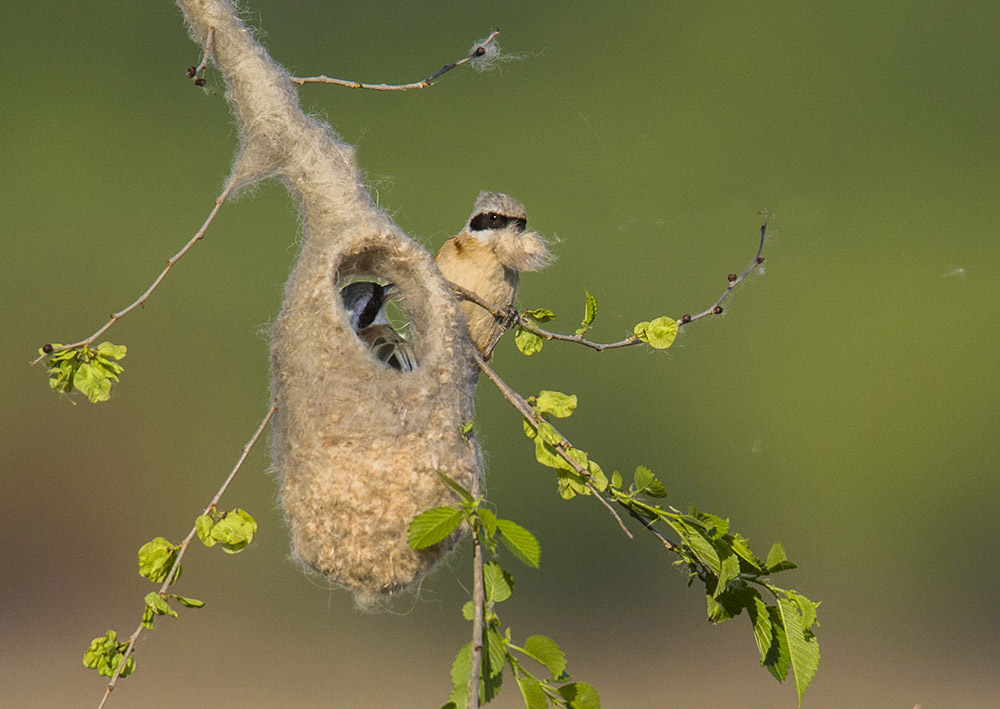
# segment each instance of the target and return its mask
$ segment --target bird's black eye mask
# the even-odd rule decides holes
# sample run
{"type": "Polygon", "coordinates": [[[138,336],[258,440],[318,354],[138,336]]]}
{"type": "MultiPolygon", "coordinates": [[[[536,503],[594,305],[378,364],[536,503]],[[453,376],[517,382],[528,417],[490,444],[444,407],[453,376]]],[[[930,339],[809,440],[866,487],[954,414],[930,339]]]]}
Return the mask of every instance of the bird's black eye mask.
{"type": "Polygon", "coordinates": [[[512,217],[496,212],[485,212],[475,215],[470,221],[469,226],[472,231],[481,231],[494,229],[502,229],[508,226],[513,226],[516,231],[522,232],[526,229],[527,221],[525,217],[512,217]]]}

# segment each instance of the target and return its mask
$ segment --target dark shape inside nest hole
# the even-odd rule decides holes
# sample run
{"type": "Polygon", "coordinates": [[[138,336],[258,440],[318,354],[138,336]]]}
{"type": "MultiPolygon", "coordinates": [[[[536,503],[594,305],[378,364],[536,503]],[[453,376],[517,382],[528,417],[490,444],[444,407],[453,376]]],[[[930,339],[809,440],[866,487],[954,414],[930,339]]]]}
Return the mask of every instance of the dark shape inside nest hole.
{"type": "Polygon", "coordinates": [[[414,371],[419,365],[415,350],[412,320],[404,305],[405,297],[402,290],[392,279],[366,274],[352,274],[350,278],[335,279],[341,302],[355,335],[373,359],[383,366],[405,374],[414,371]]]}

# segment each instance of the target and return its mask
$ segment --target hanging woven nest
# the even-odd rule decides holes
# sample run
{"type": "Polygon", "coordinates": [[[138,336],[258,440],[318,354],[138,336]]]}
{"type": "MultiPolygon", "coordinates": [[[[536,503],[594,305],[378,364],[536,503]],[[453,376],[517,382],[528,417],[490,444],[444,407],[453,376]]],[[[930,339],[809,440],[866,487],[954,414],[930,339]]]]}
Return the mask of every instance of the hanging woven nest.
{"type": "Polygon", "coordinates": [[[353,592],[362,606],[417,583],[457,543],[458,533],[429,548],[414,552],[406,543],[408,527],[415,516],[426,509],[455,503],[455,498],[434,471],[440,471],[470,489],[483,473],[477,443],[461,434],[462,424],[473,418],[473,395],[477,374],[472,347],[454,297],[427,252],[385,219],[321,239],[308,239],[287,285],[284,303],[274,329],[272,341],[272,377],[277,406],[272,455],[281,486],[281,503],[291,530],[293,554],[307,566],[353,592]],[[338,290],[358,277],[395,284],[411,323],[410,333],[419,366],[413,372],[399,372],[374,359],[349,324],[338,290]]]}

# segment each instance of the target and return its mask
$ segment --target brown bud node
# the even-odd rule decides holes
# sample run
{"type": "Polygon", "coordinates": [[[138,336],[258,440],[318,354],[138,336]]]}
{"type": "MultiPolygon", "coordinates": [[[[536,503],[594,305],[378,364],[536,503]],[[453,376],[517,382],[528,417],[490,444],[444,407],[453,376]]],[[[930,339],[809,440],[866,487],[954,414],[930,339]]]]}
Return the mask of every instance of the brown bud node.
{"type": "Polygon", "coordinates": [[[44,344],[42,347],[42,351],[47,354],[51,353],[54,349],[52,345],[50,344],[44,344]]]}
{"type": "Polygon", "coordinates": [[[717,315],[722,313],[724,311],[723,310],[722,306],[715,306],[713,309],[713,314],[717,315]]]}
{"type": "Polygon", "coordinates": [[[475,50],[474,54],[478,57],[482,56],[486,53],[486,49],[482,46],[478,46],[475,50]]]}
{"type": "Polygon", "coordinates": [[[194,81],[194,82],[196,86],[203,87],[206,85],[206,80],[203,78],[199,78],[194,81]]]}
{"type": "Polygon", "coordinates": [[[727,277],[729,282],[732,283],[736,281],[738,276],[734,273],[730,273],[727,277]]]}
{"type": "Polygon", "coordinates": [[[194,78],[195,75],[197,70],[195,66],[189,66],[186,70],[186,74],[188,78],[194,78]]]}
{"type": "Polygon", "coordinates": [[[691,314],[684,314],[681,319],[681,323],[687,323],[691,322],[692,318],[691,314]]]}

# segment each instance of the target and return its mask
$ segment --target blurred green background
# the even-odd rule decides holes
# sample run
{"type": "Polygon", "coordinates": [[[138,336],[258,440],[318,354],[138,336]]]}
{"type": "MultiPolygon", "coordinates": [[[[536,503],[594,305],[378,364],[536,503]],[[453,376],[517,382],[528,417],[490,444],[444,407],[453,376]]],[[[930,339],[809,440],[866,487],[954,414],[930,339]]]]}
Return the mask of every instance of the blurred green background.
{"type": "MultiPolygon", "coordinates": [[[[601,303],[594,338],[617,340],[638,320],[706,308],[753,255],[762,207],[774,212],[765,270],[728,300],[725,317],[692,324],[666,354],[638,348],[602,354],[554,342],[528,360],[503,341],[495,366],[523,394],[552,388],[580,395],[580,409],[562,430],[610,471],[648,464],[665,482],[675,506],[695,505],[729,518],[762,555],[776,538],[800,566],[779,581],[820,601],[821,667],[804,701],[811,707],[996,707],[998,687],[998,371],[990,276],[1000,267],[999,6],[995,2],[667,3],[404,3],[253,0],[243,10],[276,60],[295,73],[403,83],[427,76],[499,26],[501,47],[517,58],[484,75],[461,67],[430,90],[391,94],[312,86],[299,90],[304,105],[355,144],[376,198],[408,233],[434,250],[462,225],[479,189],[509,191],[526,203],[532,228],[559,238],[555,265],[523,279],[521,305],[552,308],[564,332],[577,326],[588,288],[601,303]]],[[[135,298],[203,221],[228,172],[237,140],[217,73],[202,92],[183,75],[201,57],[171,2],[59,4],[4,2],[0,24],[0,231],[4,376],[0,465],[0,706],[96,706],[105,682],[80,662],[89,641],[109,628],[131,633],[150,585],[136,573],[135,550],[154,535],[179,540],[225,476],[269,404],[266,326],[275,317],[299,236],[294,205],[276,182],[224,208],[207,236],[174,270],[146,306],[115,325],[107,338],[130,347],[123,380],[108,403],[96,406],[50,393],[43,368],[25,366],[42,343],[78,341],[135,298]]],[[[470,632],[459,612],[471,568],[466,547],[391,613],[359,614],[347,593],[330,589],[292,564],[265,445],[258,448],[222,503],[252,510],[262,527],[250,551],[235,557],[193,547],[177,592],[205,600],[208,607],[162,620],[138,644],[138,673],[119,684],[110,706],[177,707],[224,700],[253,706],[432,707],[447,699],[449,663],[470,632]]],[[[704,621],[704,599],[650,537],[629,541],[594,500],[560,501],[550,471],[536,465],[514,410],[483,382],[477,408],[491,500],[543,542],[542,570],[513,569],[519,586],[501,614],[517,638],[544,632],[563,644],[573,677],[594,683],[607,706],[792,707],[796,695],[760,668],[746,617],[715,627],[704,621]]],[[[494,707],[519,705],[511,681],[494,707]]]]}

